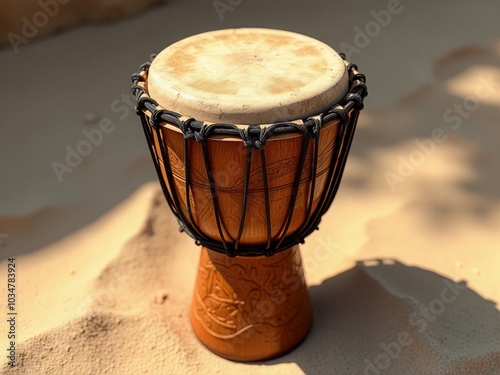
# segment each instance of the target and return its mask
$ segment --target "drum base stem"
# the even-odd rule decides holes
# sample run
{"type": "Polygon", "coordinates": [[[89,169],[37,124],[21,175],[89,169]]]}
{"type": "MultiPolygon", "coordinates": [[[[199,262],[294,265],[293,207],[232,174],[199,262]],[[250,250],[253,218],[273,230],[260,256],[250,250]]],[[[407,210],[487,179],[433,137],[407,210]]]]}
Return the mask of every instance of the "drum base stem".
{"type": "Polygon", "coordinates": [[[289,249],[269,257],[230,257],[203,247],[201,255],[191,311],[191,321],[194,331],[199,339],[208,349],[225,358],[240,361],[254,361],[270,359],[284,354],[292,349],[304,339],[311,325],[312,313],[310,298],[304,276],[298,244],[289,249]]]}

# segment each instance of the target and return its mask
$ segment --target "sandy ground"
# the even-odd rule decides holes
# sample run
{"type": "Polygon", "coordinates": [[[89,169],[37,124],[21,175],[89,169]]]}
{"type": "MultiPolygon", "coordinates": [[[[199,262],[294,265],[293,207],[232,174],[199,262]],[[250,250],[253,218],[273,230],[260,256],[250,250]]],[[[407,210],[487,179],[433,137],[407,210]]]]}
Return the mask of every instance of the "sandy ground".
{"type": "Polygon", "coordinates": [[[173,1],[131,18],[107,24],[82,27],[22,46],[17,54],[8,45],[1,50],[2,84],[0,143],[0,269],[2,312],[0,373],[13,374],[442,374],[500,375],[500,273],[500,181],[497,162],[500,158],[500,49],[499,2],[487,1],[402,2],[382,26],[375,16],[395,2],[381,1],[341,2],[299,1],[254,2],[246,0],[218,14],[212,2],[173,1]],[[179,39],[202,31],[242,26],[271,27],[299,32],[322,40],[338,50],[349,48],[351,58],[367,76],[369,91],[339,193],[317,230],[301,248],[314,308],[314,324],[308,337],[297,349],[279,359],[254,364],[236,363],[217,357],[201,346],[191,331],[188,314],[199,251],[191,239],[181,233],[162,196],[139,123],[130,103],[130,76],[147,57],[179,39]],[[7,260],[16,257],[17,367],[7,366],[7,260]],[[86,157],[71,160],[70,170],[56,175],[53,162],[65,164],[69,148],[75,149],[87,132],[100,129],[102,136],[86,157]],[[373,36],[362,39],[358,31],[368,28],[373,36]]]}

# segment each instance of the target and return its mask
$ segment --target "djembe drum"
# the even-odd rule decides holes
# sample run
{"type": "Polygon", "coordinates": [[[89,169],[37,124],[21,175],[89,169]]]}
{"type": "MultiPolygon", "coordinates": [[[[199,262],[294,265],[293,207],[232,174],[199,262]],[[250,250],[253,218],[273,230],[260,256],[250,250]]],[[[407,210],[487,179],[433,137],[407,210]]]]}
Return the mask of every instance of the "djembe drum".
{"type": "Polygon", "coordinates": [[[315,39],[289,32],[265,29],[231,29],[204,33],[187,38],[168,47],[145,63],[133,77],[132,91],[137,101],[137,108],[164,194],[183,231],[195,239],[202,249],[191,312],[191,323],[199,340],[213,352],[229,359],[247,361],[268,359],[285,353],[302,341],[308,332],[312,317],[310,298],[304,276],[298,244],[318,227],[321,217],[330,206],[338,188],[357,121],[366,94],[365,77],[331,48],[315,39]]]}

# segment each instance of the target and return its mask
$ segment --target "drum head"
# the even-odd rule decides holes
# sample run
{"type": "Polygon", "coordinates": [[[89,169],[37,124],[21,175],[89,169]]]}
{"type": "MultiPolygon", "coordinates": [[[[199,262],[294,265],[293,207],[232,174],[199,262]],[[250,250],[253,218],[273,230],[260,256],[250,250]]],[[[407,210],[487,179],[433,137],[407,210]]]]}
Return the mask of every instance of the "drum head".
{"type": "Polygon", "coordinates": [[[238,124],[262,124],[300,119],[320,113],[343,98],[348,90],[348,75],[344,61],[332,48],[312,38],[286,31],[263,29],[244,28],[215,31],[196,35],[182,40],[164,49],[154,60],[150,67],[147,82],[147,90],[150,96],[166,109],[207,122],[222,122],[238,124]]]}

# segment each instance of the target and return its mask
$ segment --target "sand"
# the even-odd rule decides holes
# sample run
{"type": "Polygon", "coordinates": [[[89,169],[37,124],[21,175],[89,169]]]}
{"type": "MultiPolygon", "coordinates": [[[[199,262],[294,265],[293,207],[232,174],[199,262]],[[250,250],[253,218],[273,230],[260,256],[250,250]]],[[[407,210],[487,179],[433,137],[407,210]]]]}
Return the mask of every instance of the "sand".
{"type": "Polygon", "coordinates": [[[2,308],[0,374],[421,374],[500,375],[500,275],[500,185],[497,162],[500,158],[500,28],[496,19],[500,9],[498,2],[400,2],[401,10],[361,49],[355,26],[363,30],[390,2],[327,3],[294,1],[265,3],[245,1],[219,14],[211,2],[173,1],[136,16],[107,24],[80,27],[23,45],[17,54],[7,45],[0,53],[3,70],[0,141],[0,283],[7,284],[7,258],[16,257],[17,367],[7,365],[7,292],[4,285],[0,290],[2,308]],[[180,233],[161,192],[139,123],[129,103],[130,76],[148,55],[183,37],[203,31],[238,26],[275,27],[303,33],[319,39],[339,50],[348,44],[357,48],[351,58],[368,77],[369,92],[337,197],[315,233],[308,237],[301,249],[314,309],[313,330],[299,347],[279,359],[257,363],[235,363],[216,356],[203,347],[191,332],[188,314],[200,249],[184,234],[180,233]],[[54,161],[65,165],[67,154],[90,133],[102,135],[87,156],[70,160],[70,170],[56,175],[54,161]]]}

